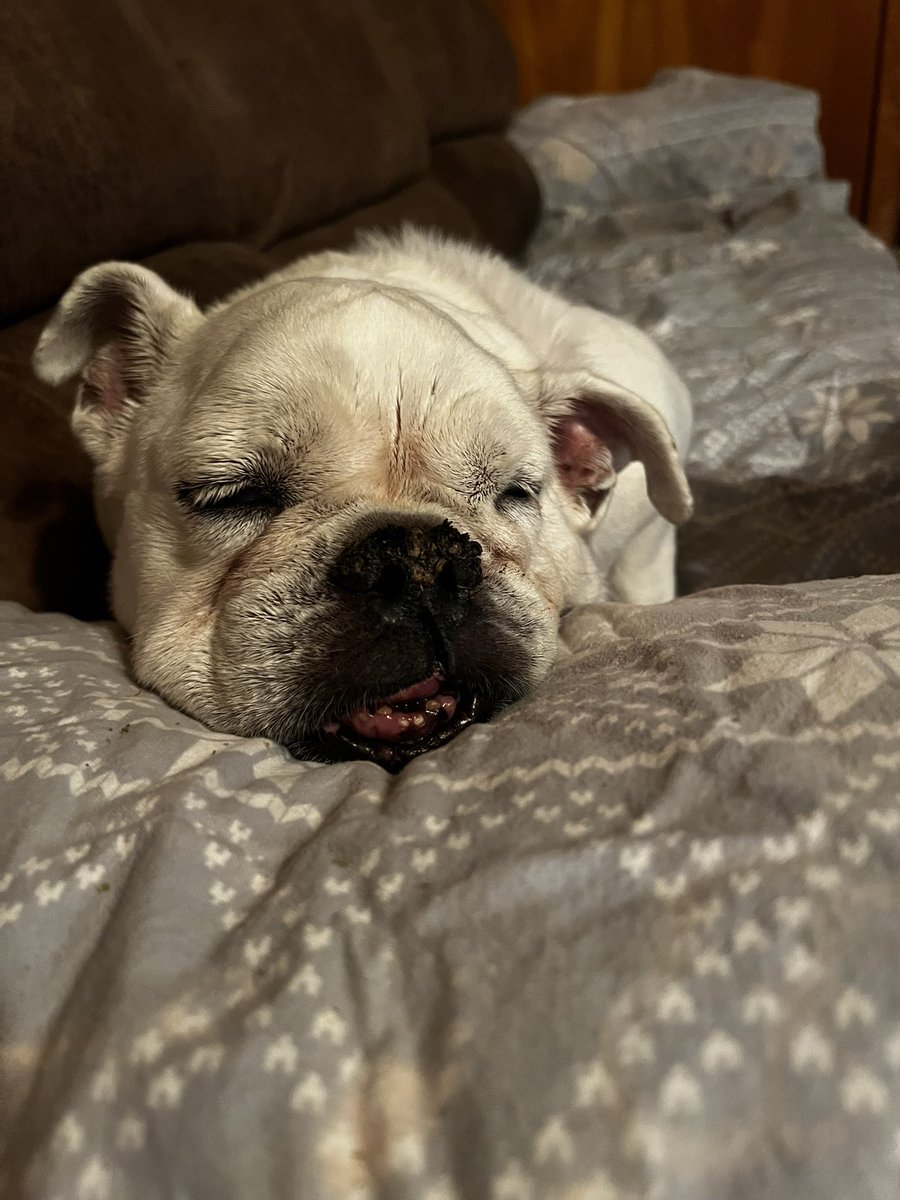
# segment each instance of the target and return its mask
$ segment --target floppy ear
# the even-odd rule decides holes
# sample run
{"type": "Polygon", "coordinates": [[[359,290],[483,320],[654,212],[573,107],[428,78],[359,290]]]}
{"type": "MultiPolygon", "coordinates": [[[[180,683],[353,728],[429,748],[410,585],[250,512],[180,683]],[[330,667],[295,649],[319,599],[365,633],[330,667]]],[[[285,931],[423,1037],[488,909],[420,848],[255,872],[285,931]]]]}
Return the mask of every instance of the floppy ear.
{"type": "Polygon", "coordinates": [[[134,264],[111,262],[96,266],[80,274],[61,300],[39,340],[33,356],[33,366],[40,380],[56,385],[80,375],[80,384],[72,426],[92,458],[101,465],[120,443],[134,408],[141,403],[159,376],[168,353],[181,332],[203,318],[194,303],[165,284],[154,272],[134,264]]]}
{"type": "Polygon", "coordinates": [[[694,505],[671,432],[655,408],[631,390],[615,382],[586,373],[568,373],[554,378],[542,398],[542,408],[550,425],[557,470],[564,487],[583,501],[592,516],[624,467],[633,460],[644,464],[649,498],[660,514],[675,525],[690,518],[694,505]]]}

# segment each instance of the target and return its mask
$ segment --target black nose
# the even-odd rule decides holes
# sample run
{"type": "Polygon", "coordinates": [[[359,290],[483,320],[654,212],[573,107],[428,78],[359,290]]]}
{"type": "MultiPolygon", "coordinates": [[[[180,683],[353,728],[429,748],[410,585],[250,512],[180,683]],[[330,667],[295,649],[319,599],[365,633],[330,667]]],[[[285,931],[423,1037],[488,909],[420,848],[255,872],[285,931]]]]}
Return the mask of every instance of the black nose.
{"type": "Polygon", "coordinates": [[[481,581],[480,545],[445,521],[441,525],[430,528],[407,528],[393,524],[377,530],[343,552],[332,569],[332,581],[341,591],[368,596],[380,618],[389,623],[399,623],[428,612],[441,628],[454,628],[464,620],[472,593],[481,581]]]}

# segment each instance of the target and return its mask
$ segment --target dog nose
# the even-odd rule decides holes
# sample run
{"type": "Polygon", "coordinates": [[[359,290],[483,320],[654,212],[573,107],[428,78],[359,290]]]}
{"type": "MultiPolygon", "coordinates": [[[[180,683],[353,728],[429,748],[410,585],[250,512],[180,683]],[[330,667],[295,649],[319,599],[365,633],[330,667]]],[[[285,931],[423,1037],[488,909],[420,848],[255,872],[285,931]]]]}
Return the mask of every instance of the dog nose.
{"type": "Polygon", "coordinates": [[[440,525],[429,528],[407,528],[396,524],[382,527],[345,550],[338,559],[332,571],[332,581],[339,590],[368,597],[381,617],[389,623],[399,622],[426,611],[442,626],[451,628],[460,624],[468,611],[471,594],[481,581],[481,545],[445,521],[440,525]]]}

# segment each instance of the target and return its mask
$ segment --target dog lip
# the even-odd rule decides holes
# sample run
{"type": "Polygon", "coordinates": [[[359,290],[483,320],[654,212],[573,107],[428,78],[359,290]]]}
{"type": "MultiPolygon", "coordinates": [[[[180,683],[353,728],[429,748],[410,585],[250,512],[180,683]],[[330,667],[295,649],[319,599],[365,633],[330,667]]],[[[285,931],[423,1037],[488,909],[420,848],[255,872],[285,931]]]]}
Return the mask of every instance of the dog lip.
{"type": "Polygon", "coordinates": [[[451,717],[458,697],[452,685],[446,685],[446,678],[441,667],[436,665],[427,677],[418,679],[397,689],[378,694],[372,699],[373,691],[368,689],[365,700],[351,708],[346,708],[322,722],[320,729],[327,733],[334,733],[342,725],[349,725],[362,736],[391,738],[404,735],[415,735],[416,726],[433,725],[432,717],[443,711],[451,717]],[[422,718],[410,729],[411,718],[418,713],[422,718]]]}
{"type": "MultiPolygon", "coordinates": [[[[334,759],[356,758],[374,762],[390,771],[397,772],[413,758],[445,744],[474,722],[485,719],[487,706],[481,696],[457,683],[438,678],[436,674],[391,694],[393,703],[414,705],[433,698],[446,701],[452,694],[452,707],[444,704],[441,711],[431,713],[420,735],[414,726],[397,731],[389,730],[387,736],[379,736],[378,712],[370,723],[348,719],[366,710],[358,710],[337,721],[330,721],[319,727],[314,748],[334,759]]],[[[411,707],[411,713],[416,716],[422,710],[411,707]]],[[[383,713],[381,719],[386,722],[393,718],[383,713]]]]}
{"type": "Polygon", "coordinates": [[[458,691],[446,686],[443,674],[435,671],[431,675],[363,706],[345,712],[336,719],[323,725],[323,733],[334,734],[343,731],[368,741],[390,742],[427,740],[454,717],[460,697],[458,691]]]}
{"type": "Polygon", "coordinates": [[[411,684],[384,698],[382,703],[395,704],[416,700],[422,698],[429,698],[439,693],[441,684],[446,680],[443,673],[436,669],[426,678],[418,682],[411,684]]]}

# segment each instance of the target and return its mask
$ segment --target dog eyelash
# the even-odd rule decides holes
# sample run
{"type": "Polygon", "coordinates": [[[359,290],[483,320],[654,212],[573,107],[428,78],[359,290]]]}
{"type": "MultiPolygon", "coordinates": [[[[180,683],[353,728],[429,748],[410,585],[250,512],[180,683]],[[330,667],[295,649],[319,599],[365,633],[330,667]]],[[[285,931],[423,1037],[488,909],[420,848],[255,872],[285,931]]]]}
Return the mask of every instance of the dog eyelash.
{"type": "Polygon", "coordinates": [[[199,515],[254,515],[279,511],[284,505],[280,491],[272,486],[253,483],[235,483],[231,484],[179,484],[176,490],[177,499],[199,515]]]}
{"type": "Polygon", "coordinates": [[[497,496],[496,503],[499,508],[513,507],[536,501],[540,495],[542,488],[541,482],[528,480],[516,480],[511,483],[497,496]]]}

